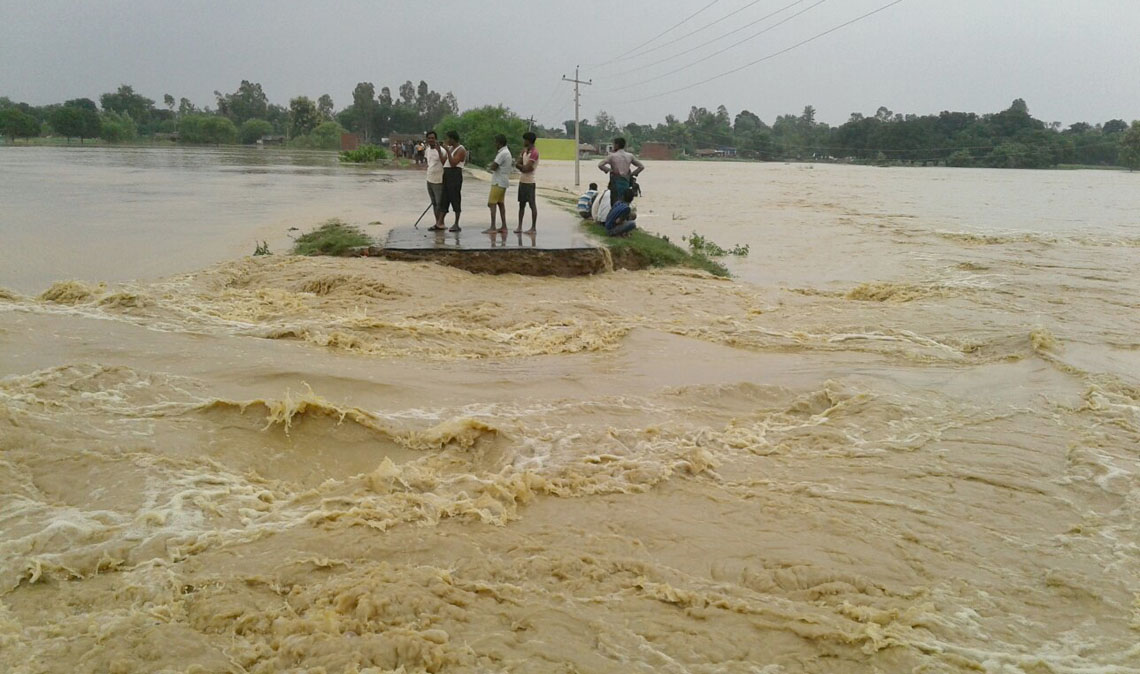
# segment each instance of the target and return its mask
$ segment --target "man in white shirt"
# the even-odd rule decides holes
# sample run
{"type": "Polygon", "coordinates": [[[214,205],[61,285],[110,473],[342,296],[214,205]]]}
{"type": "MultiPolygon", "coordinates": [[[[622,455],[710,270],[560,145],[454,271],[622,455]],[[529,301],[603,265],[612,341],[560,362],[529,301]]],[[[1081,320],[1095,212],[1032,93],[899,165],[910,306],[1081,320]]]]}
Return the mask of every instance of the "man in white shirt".
{"type": "Polygon", "coordinates": [[[445,157],[443,149],[438,142],[436,131],[432,130],[425,133],[426,145],[425,151],[427,188],[436,220],[435,225],[428,231],[444,231],[443,217],[444,213],[440,208],[443,186],[443,165],[445,157]]]}
{"type": "Polygon", "coordinates": [[[496,134],[495,139],[497,151],[495,158],[489,168],[492,174],[490,193],[488,203],[490,211],[491,225],[484,233],[493,234],[498,233],[507,234],[507,227],[505,209],[505,197],[506,191],[509,186],[509,176],[512,165],[512,156],[507,145],[507,140],[504,134],[496,134]],[[496,229],[496,209],[497,208],[501,227],[496,229]]]}

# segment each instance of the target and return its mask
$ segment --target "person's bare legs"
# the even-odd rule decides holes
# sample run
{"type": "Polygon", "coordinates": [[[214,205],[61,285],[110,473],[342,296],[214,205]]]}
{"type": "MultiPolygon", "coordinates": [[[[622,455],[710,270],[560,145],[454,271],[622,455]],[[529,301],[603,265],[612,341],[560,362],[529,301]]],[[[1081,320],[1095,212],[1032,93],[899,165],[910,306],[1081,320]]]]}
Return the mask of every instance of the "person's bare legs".
{"type": "Polygon", "coordinates": [[[454,221],[452,226],[449,231],[453,232],[457,232],[461,230],[459,223],[461,212],[457,209],[454,213],[454,221]]]}
{"type": "Polygon", "coordinates": [[[530,233],[536,233],[537,210],[536,205],[536,200],[531,202],[531,228],[527,231],[530,233]]]}
{"type": "Polygon", "coordinates": [[[519,202],[518,224],[518,228],[514,231],[517,233],[521,233],[523,230],[523,221],[525,213],[526,207],[526,202],[519,202]]]}
{"type": "MultiPolygon", "coordinates": [[[[496,225],[496,206],[502,207],[502,204],[489,204],[490,216],[491,223],[489,228],[483,231],[482,233],[494,234],[497,230],[496,225]]],[[[505,226],[505,217],[504,219],[504,228],[505,226]]]]}
{"type": "MultiPolygon", "coordinates": [[[[508,231],[508,227],[506,223],[506,217],[505,202],[499,202],[498,205],[501,226],[499,231],[504,234],[508,231]]],[[[492,228],[494,225],[494,219],[492,216],[492,228]]]]}

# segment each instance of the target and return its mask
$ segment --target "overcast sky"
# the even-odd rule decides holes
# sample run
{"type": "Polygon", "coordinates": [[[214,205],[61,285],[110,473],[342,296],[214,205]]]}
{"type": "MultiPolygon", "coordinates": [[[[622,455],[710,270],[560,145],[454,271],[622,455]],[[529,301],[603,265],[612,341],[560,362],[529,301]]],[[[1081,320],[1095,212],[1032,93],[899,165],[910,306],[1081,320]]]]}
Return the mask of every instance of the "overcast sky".
{"type": "Polygon", "coordinates": [[[854,111],[872,114],[882,104],[896,112],[999,111],[1021,96],[1036,118],[1065,123],[1140,118],[1139,0],[909,0],[793,50],[713,81],[712,77],[777,52],[884,5],[891,0],[823,0],[805,0],[754,26],[727,34],[788,5],[794,0],[716,0],[663,0],[494,0],[223,1],[59,0],[0,0],[0,95],[37,105],[99,95],[127,82],[160,105],[165,92],[213,107],[213,91],[233,92],[242,78],[261,83],[271,101],[285,105],[292,96],[330,94],[339,110],[349,102],[356,82],[367,81],[396,90],[404,80],[426,80],[433,90],[454,92],[462,108],[498,102],[550,126],[573,117],[572,86],[558,81],[578,64],[593,86],[583,88],[582,117],[606,110],[620,122],[657,123],[670,113],[683,118],[691,105],[753,110],[766,121],[812,104],[820,121],[840,124],[854,111]],[[639,57],[637,53],[606,63],[702,9],[694,18],[645,46],[642,51],[684,38],[639,57]],[[682,71],[659,77],[766,29],[763,34],[682,71]],[[684,37],[738,10],[734,16],[684,37]]]}

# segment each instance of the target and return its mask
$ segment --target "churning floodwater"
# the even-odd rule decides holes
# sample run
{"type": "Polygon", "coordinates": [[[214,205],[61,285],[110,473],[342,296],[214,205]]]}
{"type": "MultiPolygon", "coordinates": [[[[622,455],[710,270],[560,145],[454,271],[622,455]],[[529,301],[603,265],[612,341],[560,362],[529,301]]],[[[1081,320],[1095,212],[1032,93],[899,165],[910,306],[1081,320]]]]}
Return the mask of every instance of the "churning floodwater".
{"type": "MultiPolygon", "coordinates": [[[[829,165],[655,162],[643,174],[639,224],[679,242],[694,231],[726,247],[748,244],[748,257],[728,258],[732,281],[685,270],[624,271],[572,279],[477,275],[429,264],[360,259],[301,259],[284,255],[290,235],[336,216],[376,234],[413,222],[425,204],[420,174],[338,166],[331,154],[239,150],[2,148],[0,169],[0,669],[18,672],[764,672],[1140,673],[1140,221],[1135,177],[1124,172],[889,169],[829,165]],[[276,255],[245,258],[264,239],[276,255]]],[[[547,162],[537,178],[544,188],[573,191],[571,163],[547,162]]],[[[484,226],[483,183],[472,177],[465,188],[467,229],[484,226]]],[[[553,203],[540,202],[539,229],[574,225],[553,203]]]]}

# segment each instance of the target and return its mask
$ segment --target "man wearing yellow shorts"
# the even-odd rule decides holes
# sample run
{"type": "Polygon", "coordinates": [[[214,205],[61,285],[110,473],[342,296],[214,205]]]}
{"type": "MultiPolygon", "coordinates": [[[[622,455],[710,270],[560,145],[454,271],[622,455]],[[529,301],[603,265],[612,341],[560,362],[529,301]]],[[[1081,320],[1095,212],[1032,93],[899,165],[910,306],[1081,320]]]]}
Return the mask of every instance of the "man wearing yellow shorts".
{"type": "Polygon", "coordinates": [[[509,186],[509,176],[512,165],[512,157],[508,147],[505,135],[499,133],[495,138],[497,152],[494,160],[489,167],[492,174],[490,193],[488,201],[491,219],[491,226],[484,233],[494,234],[499,233],[506,234],[507,228],[505,210],[505,197],[506,191],[509,186]],[[501,227],[496,229],[496,206],[498,211],[501,227]]]}

